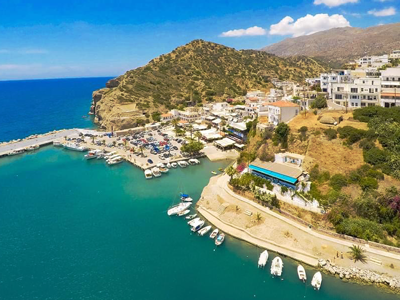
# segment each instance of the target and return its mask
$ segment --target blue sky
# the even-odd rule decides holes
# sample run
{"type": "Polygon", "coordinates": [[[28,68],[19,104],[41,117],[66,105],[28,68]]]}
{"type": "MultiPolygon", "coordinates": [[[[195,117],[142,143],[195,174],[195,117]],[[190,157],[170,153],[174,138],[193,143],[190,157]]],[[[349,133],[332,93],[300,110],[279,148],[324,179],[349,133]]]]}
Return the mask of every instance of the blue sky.
{"type": "Polygon", "coordinates": [[[278,1],[210,0],[195,1],[179,0],[165,1],[79,0],[58,1],[50,0],[2,0],[0,4],[0,80],[100,76],[113,76],[145,64],[153,58],[167,52],[194,39],[202,39],[219,43],[239,49],[258,49],[288,37],[303,35],[323,29],[343,26],[364,27],[399,22],[399,0],[287,0],[282,3],[278,1]]]}

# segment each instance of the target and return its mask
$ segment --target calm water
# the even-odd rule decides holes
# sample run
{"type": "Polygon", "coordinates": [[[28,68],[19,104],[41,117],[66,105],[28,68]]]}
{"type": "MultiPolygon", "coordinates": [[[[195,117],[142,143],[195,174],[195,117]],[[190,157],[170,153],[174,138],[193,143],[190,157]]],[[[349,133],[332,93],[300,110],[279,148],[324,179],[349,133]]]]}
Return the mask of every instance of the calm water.
{"type": "MultiPolygon", "coordinates": [[[[166,209],[178,200],[178,193],[184,190],[197,200],[213,171],[226,164],[203,160],[200,166],[174,170],[158,179],[145,180],[142,172],[127,163],[108,168],[103,161],[84,161],[81,154],[47,147],[35,153],[0,159],[0,300],[102,299],[107,300],[141,299],[145,300],[174,299],[180,300],[215,299],[306,299],[397,299],[395,295],[386,294],[377,288],[345,283],[336,278],[324,275],[322,290],[318,292],[298,281],[296,274],[296,263],[286,257],[283,279],[272,279],[268,272],[271,258],[265,271],[256,268],[260,249],[229,237],[218,250],[209,238],[192,235],[184,219],[166,216],[166,209]]],[[[91,127],[91,122],[80,117],[88,112],[92,90],[103,87],[108,78],[0,82],[0,140],[19,138],[34,133],[45,132],[56,128],[91,127]]],[[[307,269],[310,279],[314,270],[307,269]]]]}
{"type": "MultiPolygon", "coordinates": [[[[296,263],[284,257],[284,280],[274,279],[268,274],[269,266],[264,270],[256,269],[259,249],[229,237],[218,250],[209,238],[192,235],[184,219],[166,216],[167,207],[178,200],[178,193],[183,190],[197,200],[212,171],[226,163],[213,163],[203,160],[200,166],[171,170],[169,174],[158,179],[145,180],[142,172],[128,164],[109,167],[102,161],[84,161],[81,154],[48,147],[36,153],[0,159],[0,299],[7,299],[162,299],[305,299],[395,299],[393,295],[385,294],[376,288],[344,283],[336,278],[325,276],[322,289],[318,292],[298,281],[296,274],[296,263]]],[[[309,278],[312,271],[308,269],[309,278]]]]}
{"type": "Polygon", "coordinates": [[[87,115],[91,102],[92,92],[95,90],[105,86],[105,83],[111,78],[78,78],[76,79],[34,80],[18,81],[0,81],[0,141],[6,141],[17,138],[22,138],[32,134],[43,133],[56,129],[71,128],[85,128],[94,127],[91,118],[81,118],[87,115]]]}

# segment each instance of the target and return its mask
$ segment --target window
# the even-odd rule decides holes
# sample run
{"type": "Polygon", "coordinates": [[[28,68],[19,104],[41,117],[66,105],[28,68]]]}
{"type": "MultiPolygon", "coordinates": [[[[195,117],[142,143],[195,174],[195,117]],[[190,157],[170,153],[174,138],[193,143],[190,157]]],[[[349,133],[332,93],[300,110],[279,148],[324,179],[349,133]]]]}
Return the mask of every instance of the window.
{"type": "Polygon", "coordinates": [[[341,94],[335,94],[335,99],[339,100],[343,99],[343,95],[341,94]]]}
{"type": "Polygon", "coordinates": [[[358,92],[358,88],[351,88],[351,93],[357,93],[358,92]]]}

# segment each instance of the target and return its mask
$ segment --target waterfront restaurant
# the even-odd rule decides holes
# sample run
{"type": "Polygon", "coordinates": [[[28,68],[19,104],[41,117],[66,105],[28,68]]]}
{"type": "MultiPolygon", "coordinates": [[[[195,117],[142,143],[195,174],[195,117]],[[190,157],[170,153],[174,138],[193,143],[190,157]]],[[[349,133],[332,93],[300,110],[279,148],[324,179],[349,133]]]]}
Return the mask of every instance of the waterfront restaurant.
{"type": "Polygon", "coordinates": [[[240,123],[233,123],[229,124],[229,126],[227,130],[229,131],[229,138],[233,140],[239,144],[245,143],[247,139],[247,128],[246,123],[242,122],[240,123]]]}
{"type": "Polygon", "coordinates": [[[257,159],[249,165],[250,173],[263,178],[267,179],[276,184],[288,187],[289,188],[296,189],[296,184],[303,179],[303,171],[299,168],[290,166],[285,164],[273,162],[263,162],[257,159]]]}

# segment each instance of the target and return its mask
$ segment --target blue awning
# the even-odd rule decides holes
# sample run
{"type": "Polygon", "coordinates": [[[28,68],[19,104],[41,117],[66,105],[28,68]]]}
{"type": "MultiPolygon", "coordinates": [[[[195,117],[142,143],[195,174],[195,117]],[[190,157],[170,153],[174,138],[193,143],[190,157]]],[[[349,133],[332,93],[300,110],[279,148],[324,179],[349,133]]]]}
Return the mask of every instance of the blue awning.
{"type": "Polygon", "coordinates": [[[190,195],[186,194],[181,193],[181,197],[186,198],[190,197],[188,196],[190,195]]]}
{"type": "Polygon", "coordinates": [[[278,173],[262,168],[252,165],[250,165],[249,168],[258,172],[262,173],[271,177],[273,177],[289,183],[294,184],[297,182],[297,178],[290,177],[282,174],[278,173]]]}

